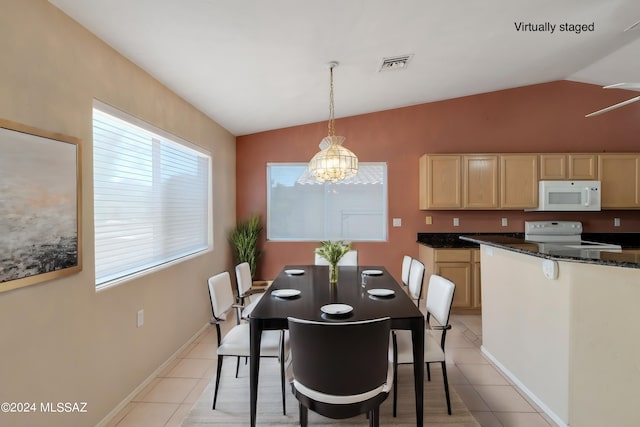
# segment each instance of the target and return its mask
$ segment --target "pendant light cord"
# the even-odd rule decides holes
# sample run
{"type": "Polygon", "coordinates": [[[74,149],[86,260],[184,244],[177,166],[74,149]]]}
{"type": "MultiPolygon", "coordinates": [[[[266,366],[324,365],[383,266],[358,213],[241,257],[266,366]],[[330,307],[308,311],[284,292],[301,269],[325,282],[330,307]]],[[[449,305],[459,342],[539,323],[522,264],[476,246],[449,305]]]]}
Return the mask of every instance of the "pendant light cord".
{"type": "Polygon", "coordinates": [[[328,136],[335,136],[334,113],[334,95],[333,74],[333,70],[334,66],[332,65],[330,68],[330,94],[329,111],[328,132],[328,136]]]}

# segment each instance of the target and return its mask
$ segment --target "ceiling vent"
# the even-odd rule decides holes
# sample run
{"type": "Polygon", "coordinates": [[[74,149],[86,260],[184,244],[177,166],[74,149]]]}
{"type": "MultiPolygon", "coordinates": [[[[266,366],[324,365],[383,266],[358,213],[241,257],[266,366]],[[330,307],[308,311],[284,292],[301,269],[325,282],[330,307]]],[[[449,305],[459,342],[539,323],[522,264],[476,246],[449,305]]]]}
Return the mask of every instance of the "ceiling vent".
{"type": "Polygon", "coordinates": [[[405,55],[393,57],[384,58],[380,67],[379,71],[387,71],[407,69],[408,63],[414,55],[410,55],[405,55]]]}

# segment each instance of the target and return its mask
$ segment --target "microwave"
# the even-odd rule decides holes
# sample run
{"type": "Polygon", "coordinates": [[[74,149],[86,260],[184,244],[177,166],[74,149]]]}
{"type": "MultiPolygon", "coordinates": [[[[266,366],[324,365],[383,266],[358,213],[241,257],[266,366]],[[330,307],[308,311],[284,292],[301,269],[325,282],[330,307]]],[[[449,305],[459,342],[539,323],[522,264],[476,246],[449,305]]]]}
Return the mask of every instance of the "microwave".
{"type": "Polygon", "coordinates": [[[554,181],[544,180],[539,182],[539,205],[536,211],[601,211],[601,196],[600,191],[601,185],[600,181],[583,180],[575,181],[554,181]]]}

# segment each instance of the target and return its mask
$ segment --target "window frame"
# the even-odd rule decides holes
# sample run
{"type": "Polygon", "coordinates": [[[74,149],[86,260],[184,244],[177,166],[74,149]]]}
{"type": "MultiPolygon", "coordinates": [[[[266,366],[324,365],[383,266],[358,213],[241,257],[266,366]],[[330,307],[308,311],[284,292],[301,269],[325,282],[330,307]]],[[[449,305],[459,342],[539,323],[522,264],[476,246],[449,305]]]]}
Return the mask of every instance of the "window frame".
{"type": "MultiPolygon", "coordinates": [[[[161,261],[156,260],[154,265],[149,265],[111,279],[99,281],[95,274],[96,269],[94,264],[94,282],[96,291],[104,290],[156,272],[213,251],[214,247],[213,207],[213,154],[208,150],[151,124],[115,107],[98,100],[94,98],[92,110],[92,148],[94,152],[91,159],[92,169],[95,167],[95,143],[93,143],[94,123],[95,112],[106,114],[127,125],[131,125],[141,129],[150,136],[155,144],[156,139],[175,145],[204,157],[207,161],[206,193],[207,193],[206,212],[206,247],[199,250],[178,256],[173,255],[168,259],[161,261]]],[[[96,171],[92,170],[93,198],[92,206],[93,210],[94,262],[97,263],[95,247],[96,247],[96,224],[95,220],[96,210],[95,175],[96,171]]]]}
{"type": "MultiPolygon", "coordinates": [[[[267,206],[266,215],[266,240],[272,242],[316,242],[329,239],[325,238],[316,239],[314,238],[275,238],[271,235],[270,227],[271,199],[271,193],[270,170],[271,166],[308,166],[307,162],[267,162],[266,169],[266,188],[267,192],[266,197],[267,206]]],[[[345,241],[358,242],[371,242],[375,243],[384,242],[388,242],[389,238],[389,206],[388,202],[389,198],[388,191],[388,166],[387,162],[360,162],[358,166],[369,165],[381,165],[383,168],[383,187],[382,204],[384,205],[383,216],[383,236],[378,239],[350,239],[344,238],[345,241]]],[[[333,184],[329,182],[323,182],[325,198],[324,199],[326,202],[327,186],[333,184]]],[[[326,203],[322,202],[325,209],[326,209],[326,203]]]]}

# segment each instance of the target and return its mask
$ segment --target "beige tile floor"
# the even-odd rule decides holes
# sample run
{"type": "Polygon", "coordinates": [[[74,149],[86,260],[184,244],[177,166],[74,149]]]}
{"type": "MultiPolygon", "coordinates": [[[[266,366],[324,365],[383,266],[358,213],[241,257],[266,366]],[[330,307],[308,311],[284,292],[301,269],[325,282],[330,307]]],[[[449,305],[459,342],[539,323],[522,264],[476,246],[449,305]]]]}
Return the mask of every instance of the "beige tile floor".
{"type": "MultiPolygon", "coordinates": [[[[556,425],[510,383],[480,352],[482,336],[481,319],[479,315],[455,315],[451,316],[453,328],[448,332],[446,349],[448,374],[450,382],[474,416],[483,427],[547,427],[556,425]]],[[[216,346],[215,329],[211,326],[174,360],[109,423],[108,427],[169,427],[178,426],[214,376],[216,363],[216,346]]],[[[438,369],[434,364],[432,373],[438,369]]],[[[436,372],[434,380],[440,377],[436,372]]],[[[231,368],[232,363],[224,368],[231,368]]]]}

